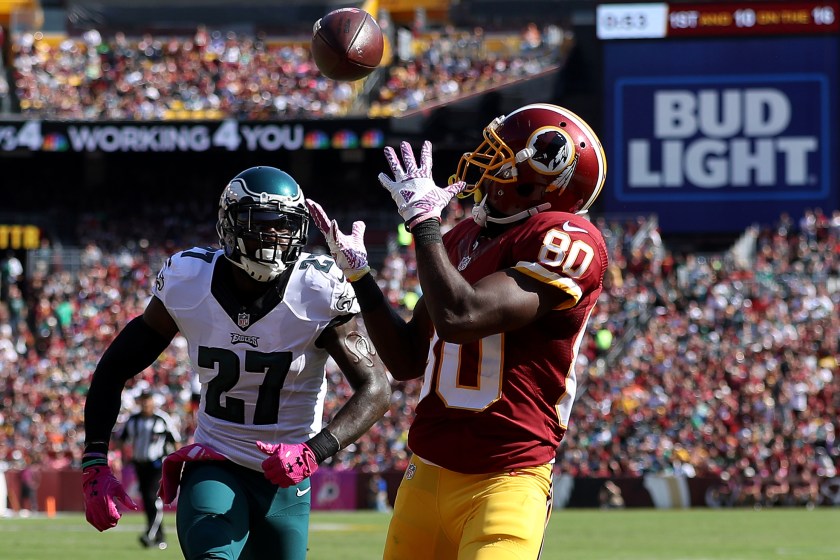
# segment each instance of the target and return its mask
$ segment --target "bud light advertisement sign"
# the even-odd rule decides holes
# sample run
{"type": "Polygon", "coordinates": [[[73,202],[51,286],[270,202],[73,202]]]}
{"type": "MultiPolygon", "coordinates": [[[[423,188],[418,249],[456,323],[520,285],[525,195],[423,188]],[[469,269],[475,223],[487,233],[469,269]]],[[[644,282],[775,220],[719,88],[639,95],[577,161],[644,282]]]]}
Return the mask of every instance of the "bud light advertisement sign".
{"type": "Polygon", "coordinates": [[[608,178],[604,193],[607,212],[657,213],[664,232],[737,232],[752,224],[774,223],[783,212],[797,214],[808,208],[819,207],[828,212],[838,207],[838,82],[838,37],[836,36],[643,41],[613,41],[605,43],[605,127],[602,135],[608,159],[608,178]]]}

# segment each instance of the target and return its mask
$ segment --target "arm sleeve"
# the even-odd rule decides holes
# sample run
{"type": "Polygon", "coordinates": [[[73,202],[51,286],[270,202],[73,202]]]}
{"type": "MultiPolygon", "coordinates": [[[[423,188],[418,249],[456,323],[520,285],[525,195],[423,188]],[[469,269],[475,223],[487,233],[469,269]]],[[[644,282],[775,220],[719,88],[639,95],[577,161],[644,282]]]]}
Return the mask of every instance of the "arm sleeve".
{"type": "Polygon", "coordinates": [[[108,443],[121,406],[121,393],[127,381],[153,363],[167,347],[171,341],[163,337],[146,324],[141,315],[128,323],[106,350],[95,369],[86,400],[84,413],[85,441],[86,445],[93,443],[108,443]]]}

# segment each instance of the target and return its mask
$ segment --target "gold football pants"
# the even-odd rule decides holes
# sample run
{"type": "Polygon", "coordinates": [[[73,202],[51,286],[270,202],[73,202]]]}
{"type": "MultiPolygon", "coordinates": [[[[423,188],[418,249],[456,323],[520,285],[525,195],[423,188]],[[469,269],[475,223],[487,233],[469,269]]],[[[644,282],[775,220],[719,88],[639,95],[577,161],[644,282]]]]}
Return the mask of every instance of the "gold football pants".
{"type": "Polygon", "coordinates": [[[551,508],[551,488],[552,466],[548,464],[498,473],[471,475],[457,473],[424,462],[415,456],[406,471],[399,488],[385,546],[384,560],[535,560],[539,557],[551,508]]]}

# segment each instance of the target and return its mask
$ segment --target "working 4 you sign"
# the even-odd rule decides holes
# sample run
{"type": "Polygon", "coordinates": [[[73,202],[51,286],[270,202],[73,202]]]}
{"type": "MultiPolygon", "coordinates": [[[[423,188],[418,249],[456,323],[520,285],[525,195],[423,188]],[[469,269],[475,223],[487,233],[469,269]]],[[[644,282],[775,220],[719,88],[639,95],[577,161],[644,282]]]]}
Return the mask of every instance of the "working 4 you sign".
{"type": "Polygon", "coordinates": [[[293,122],[244,122],[233,120],[190,122],[73,122],[28,120],[0,122],[0,151],[77,152],[182,152],[239,151],[251,152],[287,150],[379,148],[383,146],[384,133],[379,125],[386,121],[354,120],[336,120],[293,122]]]}

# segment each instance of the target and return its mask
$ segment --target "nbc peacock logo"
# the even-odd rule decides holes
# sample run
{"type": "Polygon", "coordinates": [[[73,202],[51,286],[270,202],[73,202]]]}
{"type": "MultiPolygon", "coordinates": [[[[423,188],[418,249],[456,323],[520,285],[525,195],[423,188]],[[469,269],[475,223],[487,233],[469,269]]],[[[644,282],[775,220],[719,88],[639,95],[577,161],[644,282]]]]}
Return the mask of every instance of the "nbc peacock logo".
{"type": "Polygon", "coordinates": [[[44,136],[42,146],[42,151],[49,152],[64,152],[69,150],[69,143],[67,139],[63,134],[57,133],[50,133],[44,136]]]}
{"type": "Polygon", "coordinates": [[[332,147],[338,149],[351,149],[359,147],[359,139],[357,134],[351,130],[343,129],[334,133],[332,137],[332,147]]]}
{"type": "Polygon", "coordinates": [[[307,149],[328,149],[330,146],[329,136],[324,132],[320,130],[314,130],[307,133],[304,138],[304,147],[307,149]]]}
{"type": "Polygon", "coordinates": [[[382,148],[384,145],[384,133],[379,129],[370,129],[365,131],[364,131],[361,137],[361,148],[382,148]]]}

